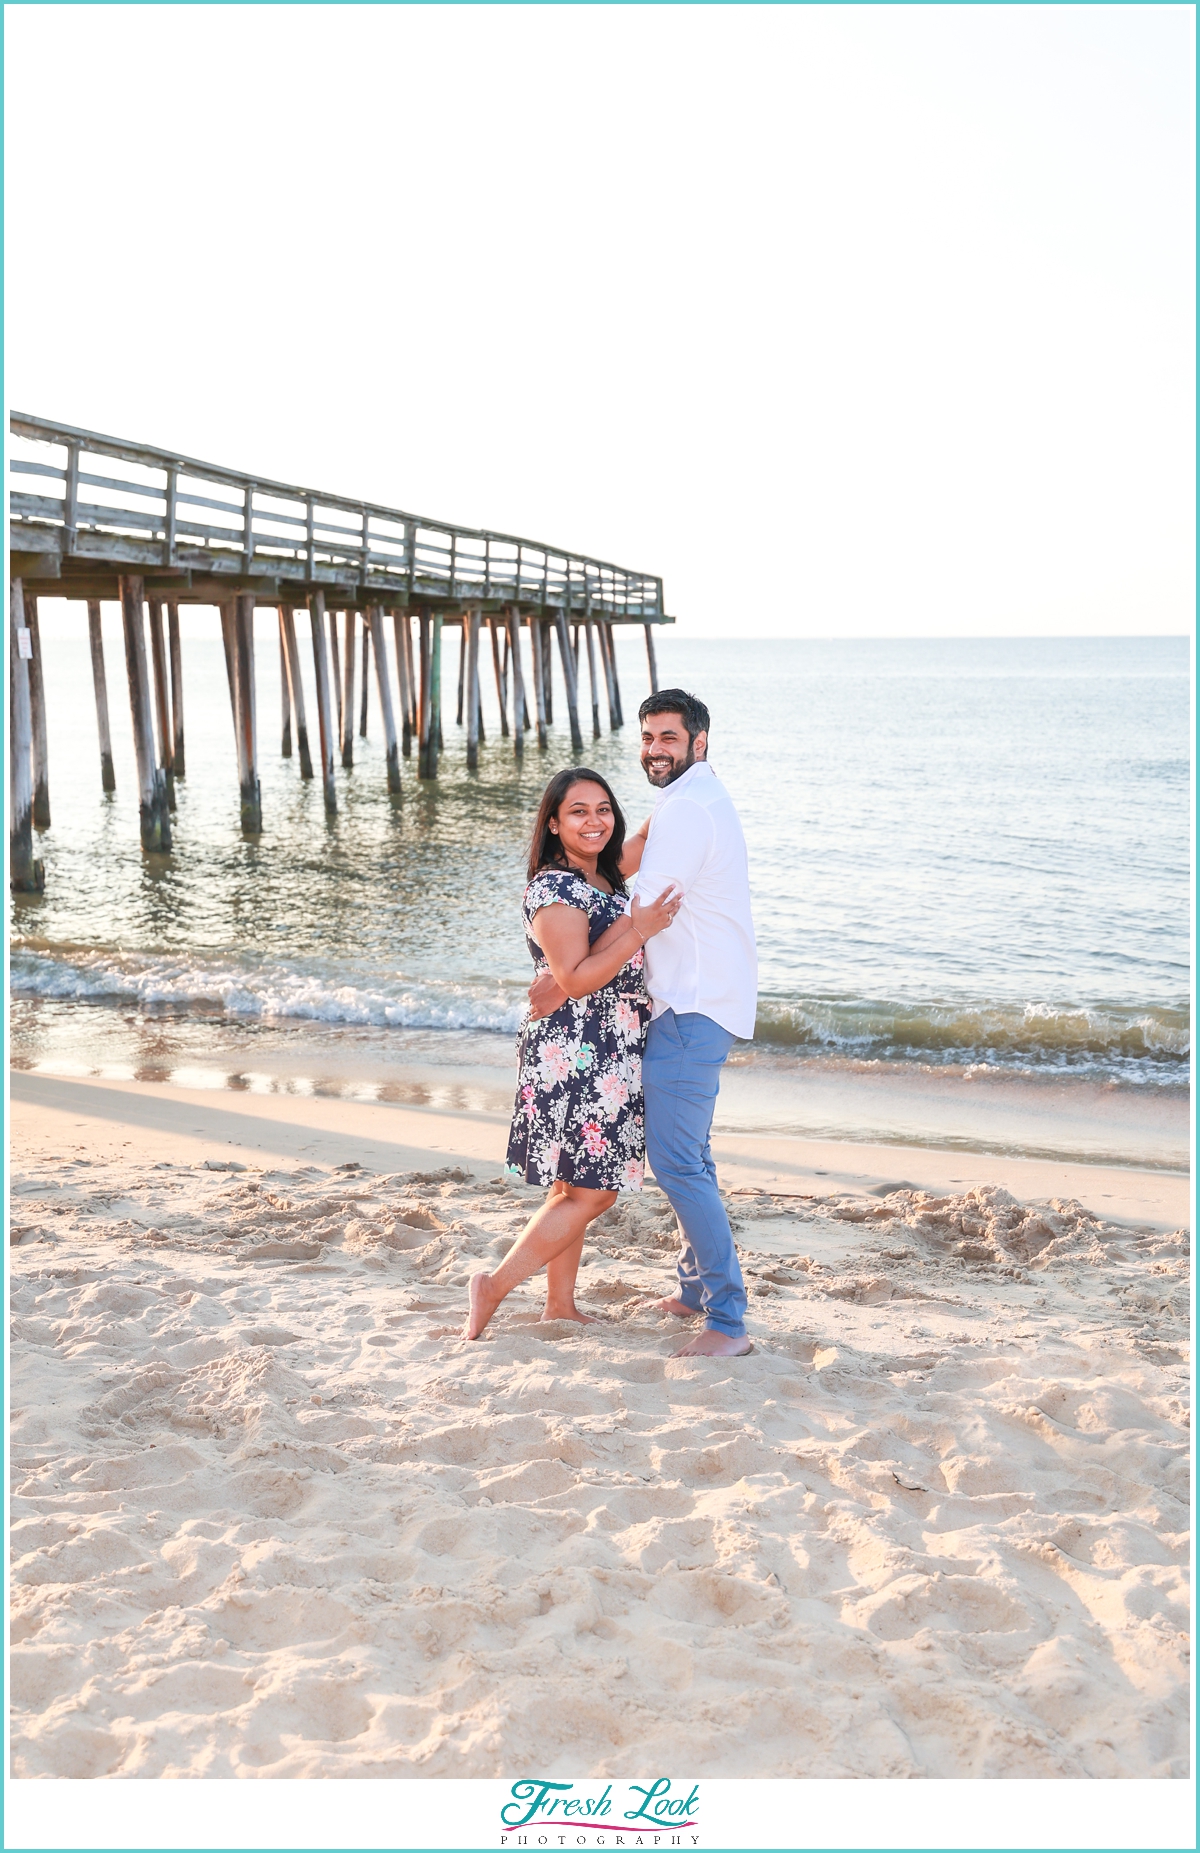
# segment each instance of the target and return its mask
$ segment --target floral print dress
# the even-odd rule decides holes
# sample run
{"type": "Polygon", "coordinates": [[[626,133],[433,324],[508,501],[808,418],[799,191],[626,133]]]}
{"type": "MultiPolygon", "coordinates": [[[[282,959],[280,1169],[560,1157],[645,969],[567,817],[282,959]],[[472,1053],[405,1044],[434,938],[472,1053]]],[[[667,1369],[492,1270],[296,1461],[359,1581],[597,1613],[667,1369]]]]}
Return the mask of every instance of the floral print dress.
{"type": "MultiPolygon", "coordinates": [[[[641,1065],[650,1009],[640,948],[610,982],[579,1000],[568,999],[552,1016],[523,1024],[518,1043],[519,1072],[516,1101],[506,1160],[507,1171],[546,1188],[558,1179],[586,1188],[605,1190],[642,1189],[645,1147],[641,1065]]],[[[567,904],[588,914],[590,945],[631,907],[627,897],[605,894],[573,870],[549,868],[540,871],[526,888],[522,910],[528,944],[538,976],[549,966],[531,931],[532,918],[542,907],[567,904]]]]}

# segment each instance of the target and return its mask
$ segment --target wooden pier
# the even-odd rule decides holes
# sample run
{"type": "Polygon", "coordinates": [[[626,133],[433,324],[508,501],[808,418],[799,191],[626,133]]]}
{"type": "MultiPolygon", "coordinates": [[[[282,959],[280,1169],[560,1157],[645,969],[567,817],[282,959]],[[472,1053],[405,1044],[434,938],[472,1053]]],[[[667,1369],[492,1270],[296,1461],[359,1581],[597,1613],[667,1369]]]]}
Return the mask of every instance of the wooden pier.
{"type": "Polygon", "coordinates": [[[574,754],[583,753],[580,684],[586,662],[589,699],[584,709],[592,737],[624,723],[613,636],[615,626],[643,626],[651,689],[658,687],[653,626],[667,624],[661,579],[565,549],[282,483],[43,419],[13,413],[10,470],[25,486],[10,492],[10,879],[14,892],[40,891],[45,880],[33,833],[50,825],[50,785],[38,598],[66,598],[86,606],[96,702],[101,788],[115,790],[100,603],[119,602],[137,773],[142,847],[150,855],[171,852],[176,781],[186,776],[181,605],[211,606],[223,643],[234,730],[242,829],[251,836],[263,831],[255,679],[254,612],[263,605],[278,612],[282,694],[281,753],[298,759],[301,778],[321,778],[326,811],[337,811],[336,763],[353,766],[355,729],[365,734],[369,667],[373,664],[385,741],[387,789],[402,794],[401,760],[416,757],[418,778],[436,780],[445,746],[441,640],[447,627],[459,632],[456,724],[464,728],[466,765],[476,771],[483,732],[480,664],[490,656],[502,731],[520,760],[531,732],[544,752],[553,718],[552,658],[558,655],[574,754]],[[309,733],[296,614],[308,612],[317,707],[315,736],[309,733]]]}

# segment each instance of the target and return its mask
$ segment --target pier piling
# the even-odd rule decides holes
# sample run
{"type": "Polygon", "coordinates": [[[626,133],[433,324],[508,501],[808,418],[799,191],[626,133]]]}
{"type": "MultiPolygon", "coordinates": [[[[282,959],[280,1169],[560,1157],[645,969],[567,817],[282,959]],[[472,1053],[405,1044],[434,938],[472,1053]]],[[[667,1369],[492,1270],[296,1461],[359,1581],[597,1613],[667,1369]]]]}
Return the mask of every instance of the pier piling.
{"type": "MultiPolygon", "coordinates": [[[[369,629],[375,661],[377,684],[386,749],[386,766],[387,788],[390,793],[398,793],[402,790],[399,757],[399,747],[389,678],[382,606],[371,606],[364,615],[364,628],[369,629]]],[[[364,674],[366,665],[366,657],[364,648],[364,674]]]]}
{"type": "Polygon", "coordinates": [[[397,674],[401,714],[401,750],[404,757],[411,757],[413,730],[413,710],[411,648],[411,629],[407,608],[393,610],[393,624],[396,648],[397,674]]]}
{"type": "Polygon", "coordinates": [[[599,739],[601,735],[600,713],[595,646],[594,627],[590,617],[585,623],[591,701],[593,738],[599,739]]]}
{"type": "Polygon", "coordinates": [[[649,623],[644,626],[651,692],[656,693],[659,687],[655,644],[653,634],[653,628],[649,623]]]}
{"type": "Polygon", "coordinates": [[[23,586],[20,577],[12,577],[10,591],[10,885],[13,893],[37,893],[44,889],[44,866],[33,853],[33,751],[29,675],[32,646],[26,623],[23,586]],[[22,651],[21,632],[26,633],[22,651]]]}
{"type": "Polygon", "coordinates": [[[40,831],[49,828],[51,820],[48,780],[48,748],[47,723],[37,598],[25,591],[24,599],[25,621],[30,637],[31,655],[28,661],[28,678],[31,719],[33,758],[32,766],[33,788],[32,814],[34,827],[40,831]]]}
{"type": "Polygon", "coordinates": [[[468,642],[468,622],[465,613],[460,630],[457,690],[456,725],[462,726],[464,715],[464,689],[465,671],[468,642]]]}
{"type": "Polygon", "coordinates": [[[510,607],[507,616],[508,653],[512,694],[512,700],[514,756],[518,759],[523,758],[525,728],[527,724],[523,674],[520,650],[520,623],[519,612],[516,607],[510,607]]]}
{"type": "Polygon", "coordinates": [[[300,777],[305,780],[313,778],[313,769],[306,720],[306,712],[295,623],[295,615],[293,606],[284,604],[279,607],[279,619],[283,652],[283,670],[286,676],[291,708],[294,715],[296,748],[300,762],[300,777]]]}
{"type": "Polygon", "coordinates": [[[578,714],[578,693],[575,655],[572,649],[565,610],[560,610],[556,622],[568,711],[572,748],[576,754],[582,754],[583,743],[578,714]]]}
{"type": "Polygon", "coordinates": [[[425,750],[428,761],[428,771],[425,778],[437,778],[437,767],[444,743],[441,721],[441,637],[443,633],[443,616],[440,611],[434,611],[430,621],[430,740],[425,750]]]}
{"type": "Polygon", "coordinates": [[[611,673],[611,690],[615,713],[614,727],[623,727],[623,711],[613,633],[612,622],[606,622],[602,626],[606,640],[608,661],[611,673]]]}
{"type": "Polygon", "coordinates": [[[236,678],[235,599],[223,601],[219,608],[220,625],[236,751],[238,736],[238,715],[236,689],[236,678]]]}
{"type": "Polygon", "coordinates": [[[238,751],[242,832],[256,835],[262,832],[261,793],[257,767],[257,746],[254,635],[255,595],[243,593],[237,597],[235,678],[238,724],[238,751]]]}
{"type": "Polygon", "coordinates": [[[547,726],[553,725],[553,688],[551,634],[551,623],[543,607],[539,622],[539,632],[541,644],[542,682],[545,722],[547,726]]]}
{"type": "Polygon", "coordinates": [[[465,696],[467,711],[467,769],[475,770],[478,766],[478,749],[481,730],[481,712],[479,666],[479,636],[481,615],[477,610],[463,616],[463,636],[466,649],[465,680],[465,696]]]}
{"type": "Polygon", "coordinates": [[[165,853],[172,847],[165,774],[155,760],[153,716],[145,647],[144,582],[140,575],[121,575],[119,585],[127,674],[138,778],[140,835],[143,849],[150,853],[165,853]]]}
{"type": "Polygon", "coordinates": [[[170,599],[167,603],[169,648],[171,681],[171,701],[173,732],[173,772],[176,780],[185,778],[185,738],[182,659],[178,601],[170,599]]]}
{"type": "Polygon", "coordinates": [[[158,762],[164,772],[168,804],[170,811],[176,810],[173,770],[173,748],[169,707],[166,657],[161,600],[149,597],[146,602],[151,646],[155,718],[157,724],[158,762]]]}
{"type": "Polygon", "coordinates": [[[425,779],[429,776],[428,763],[428,750],[430,719],[430,688],[431,658],[430,654],[431,616],[427,611],[421,610],[418,621],[419,685],[418,708],[418,778],[425,779]]]}
{"type": "Polygon", "coordinates": [[[532,668],[535,701],[538,750],[547,749],[547,719],[545,659],[543,629],[540,619],[530,615],[529,622],[532,668]]]}
{"type": "Polygon", "coordinates": [[[368,666],[372,637],[369,615],[365,610],[362,616],[361,684],[362,688],[359,725],[359,735],[364,739],[367,735],[369,678],[368,666]]]}
{"type": "Polygon", "coordinates": [[[352,768],[355,708],[355,671],[356,663],[355,632],[356,614],[353,609],[346,609],[343,614],[344,691],[339,716],[341,724],[341,760],[344,768],[352,768]]]}
{"type": "Polygon", "coordinates": [[[344,740],[343,707],[343,684],[337,626],[337,613],[331,610],[328,614],[330,660],[330,676],[333,695],[336,707],[337,729],[336,743],[339,747],[344,740]]]}
{"type": "Polygon", "coordinates": [[[97,600],[87,600],[90,648],[96,708],[103,792],[110,793],[116,789],[112,752],[102,631],[101,602],[97,600]]]}
{"type": "Polygon", "coordinates": [[[493,616],[488,617],[488,627],[499,711],[502,738],[507,738],[509,734],[506,676],[502,667],[499,640],[499,620],[493,616]]]}
{"type": "Polygon", "coordinates": [[[313,649],[324,804],[327,814],[337,813],[337,803],[334,766],[334,740],[329,663],[326,651],[326,611],[323,591],[317,590],[310,596],[309,607],[313,649]]]}
{"type": "Polygon", "coordinates": [[[286,644],[283,627],[283,614],[281,606],[279,612],[279,640],[281,707],[281,757],[292,757],[293,752],[292,731],[292,708],[286,644]]]}

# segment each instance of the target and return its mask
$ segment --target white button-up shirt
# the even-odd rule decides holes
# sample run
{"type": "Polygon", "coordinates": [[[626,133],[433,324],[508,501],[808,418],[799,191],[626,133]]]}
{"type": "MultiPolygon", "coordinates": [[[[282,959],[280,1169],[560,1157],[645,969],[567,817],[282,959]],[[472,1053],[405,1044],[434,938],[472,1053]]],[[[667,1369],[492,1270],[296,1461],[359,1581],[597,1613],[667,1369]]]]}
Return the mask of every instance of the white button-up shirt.
{"type": "Polygon", "coordinates": [[[645,974],[654,1017],[666,1011],[703,1013],[740,1039],[754,1035],[757,998],[757,952],[750,903],[746,843],[732,799],[706,762],[697,762],[663,791],[652,817],[634,892],[643,903],[653,901],[672,881],[682,889],[684,898],[672,925],[645,943],[645,974]]]}

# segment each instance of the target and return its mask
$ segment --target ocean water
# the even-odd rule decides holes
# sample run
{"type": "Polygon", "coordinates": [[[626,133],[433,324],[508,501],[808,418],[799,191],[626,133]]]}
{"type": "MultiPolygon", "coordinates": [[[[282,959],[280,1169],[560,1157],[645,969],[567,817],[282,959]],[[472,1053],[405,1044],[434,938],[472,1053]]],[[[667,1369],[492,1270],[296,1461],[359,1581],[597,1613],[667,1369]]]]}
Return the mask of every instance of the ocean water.
{"type": "MultiPolygon", "coordinates": [[[[1189,666],[1187,640],[703,641],[659,633],[660,680],[696,689],[713,709],[711,760],[737,800],[748,839],[761,964],[758,1039],[737,1058],[757,1102],[745,1124],[956,1142],[953,1106],[891,1122],[813,1116],[823,1074],[833,1095],[857,1076],[876,1102],[882,1085],[970,1080],[1026,1098],[1028,1128],[998,1141],[1008,1149],[1040,1149],[1033,1128],[1050,1100],[1125,1102],[1137,1124],[1179,1127],[1190,1076],[1189,666]]],[[[12,1059],[24,1066],[207,1079],[233,1085],[337,1085],[399,1098],[419,1073],[424,1096],[470,1100],[469,1072],[493,1070],[500,1099],[529,970],[518,918],[526,836],[543,780],[571,756],[561,684],[547,753],[529,743],[520,768],[499,732],[488,664],[480,772],[469,775],[451,706],[440,780],[421,784],[405,760],[403,796],[388,798],[375,688],[353,771],[338,770],[340,813],[327,820],[319,788],[280,755],[278,643],[273,613],[258,613],[256,650],[264,835],[241,836],[233,736],[216,613],[183,613],[188,776],[179,784],[173,855],[151,863],[138,848],[133,760],[117,611],[106,607],[106,649],[118,792],[102,795],[83,608],[42,605],[53,825],[41,838],[47,893],[13,906],[12,1059]]],[[[636,761],[636,704],[648,687],[641,636],[619,641],[627,727],[587,743],[584,758],[608,776],[635,821],[652,796],[636,761]]],[[[443,685],[453,698],[458,636],[447,634],[443,685]]]]}

